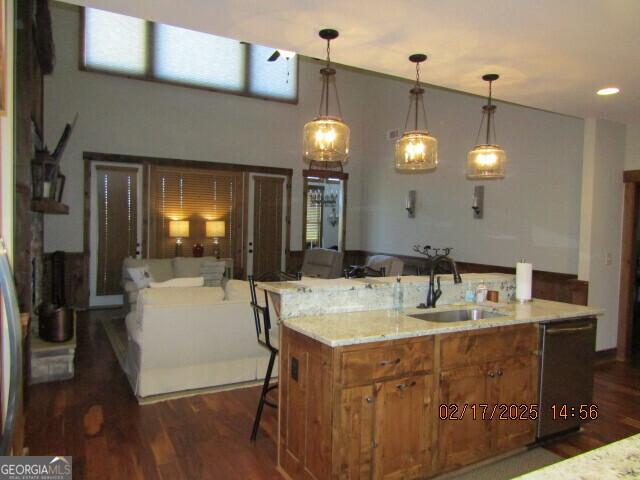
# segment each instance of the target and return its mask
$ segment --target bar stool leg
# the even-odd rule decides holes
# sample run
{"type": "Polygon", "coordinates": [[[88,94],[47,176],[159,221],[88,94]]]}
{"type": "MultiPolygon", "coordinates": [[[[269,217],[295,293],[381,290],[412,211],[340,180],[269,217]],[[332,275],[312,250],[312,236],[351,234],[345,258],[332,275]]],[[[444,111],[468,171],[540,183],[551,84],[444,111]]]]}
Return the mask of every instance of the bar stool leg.
{"type": "Polygon", "coordinates": [[[272,351],[270,357],[268,366],[258,406],[254,422],[251,437],[251,442],[255,442],[257,435],[260,423],[262,413],[264,405],[266,401],[266,396],[269,389],[269,385],[275,360],[277,353],[276,351],[272,351]]]}

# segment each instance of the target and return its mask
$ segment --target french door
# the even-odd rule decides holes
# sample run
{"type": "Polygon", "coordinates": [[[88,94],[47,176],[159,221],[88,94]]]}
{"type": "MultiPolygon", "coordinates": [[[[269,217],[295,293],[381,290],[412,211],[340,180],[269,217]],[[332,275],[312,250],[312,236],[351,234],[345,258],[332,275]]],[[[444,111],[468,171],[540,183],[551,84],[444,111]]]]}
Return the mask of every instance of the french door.
{"type": "Polygon", "coordinates": [[[128,256],[140,258],[141,254],[142,224],[142,165],[123,164],[108,162],[93,162],[91,167],[90,264],[90,306],[98,306],[117,305],[122,303],[122,262],[128,256]]]}
{"type": "Polygon", "coordinates": [[[247,243],[246,247],[247,255],[247,274],[258,277],[266,273],[284,271],[286,264],[286,237],[287,233],[286,222],[287,206],[286,177],[282,176],[261,174],[250,174],[249,186],[247,234],[247,243]]]}

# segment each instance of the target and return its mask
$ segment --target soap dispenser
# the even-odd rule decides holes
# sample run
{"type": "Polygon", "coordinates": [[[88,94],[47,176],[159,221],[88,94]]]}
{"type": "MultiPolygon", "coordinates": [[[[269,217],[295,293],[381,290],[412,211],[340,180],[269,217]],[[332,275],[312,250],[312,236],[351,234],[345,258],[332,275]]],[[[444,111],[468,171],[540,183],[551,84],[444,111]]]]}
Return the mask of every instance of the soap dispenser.
{"type": "Polygon", "coordinates": [[[403,306],[403,291],[401,283],[401,279],[400,275],[398,275],[395,282],[393,290],[393,308],[395,312],[400,312],[403,306]]]}

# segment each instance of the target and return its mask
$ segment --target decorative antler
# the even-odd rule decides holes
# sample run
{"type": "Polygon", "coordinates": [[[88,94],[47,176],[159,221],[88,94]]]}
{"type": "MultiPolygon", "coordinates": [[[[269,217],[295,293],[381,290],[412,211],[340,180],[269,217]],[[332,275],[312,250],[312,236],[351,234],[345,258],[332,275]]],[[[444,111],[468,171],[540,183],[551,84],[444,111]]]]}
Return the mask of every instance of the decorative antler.
{"type": "Polygon", "coordinates": [[[433,248],[429,245],[422,246],[418,245],[414,245],[413,250],[418,253],[425,256],[429,259],[436,257],[441,255],[448,256],[453,249],[453,248],[449,247],[433,248]]]}
{"type": "Polygon", "coordinates": [[[431,246],[429,245],[422,246],[418,245],[414,245],[413,248],[414,251],[429,258],[433,258],[433,255],[430,254],[431,248],[431,246]]]}

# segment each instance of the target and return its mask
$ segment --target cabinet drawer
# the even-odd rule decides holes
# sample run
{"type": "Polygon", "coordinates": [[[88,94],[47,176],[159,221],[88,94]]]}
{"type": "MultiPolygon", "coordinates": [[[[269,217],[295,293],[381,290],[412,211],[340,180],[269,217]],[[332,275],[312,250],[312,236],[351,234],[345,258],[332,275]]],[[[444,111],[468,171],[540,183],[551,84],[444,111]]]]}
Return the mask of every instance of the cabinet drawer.
{"type": "Polygon", "coordinates": [[[409,374],[416,372],[433,370],[434,342],[433,336],[417,342],[394,344],[373,348],[343,352],[341,358],[341,373],[342,383],[346,385],[393,376],[409,374]]]}
{"type": "Polygon", "coordinates": [[[502,358],[529,354],[538,350],[538,324],[533,324],[482,329],[470,332],[461,332],[449,334],[445,334],[440,337],[441,369],[445,369],[494,361],[502,358]]]}

